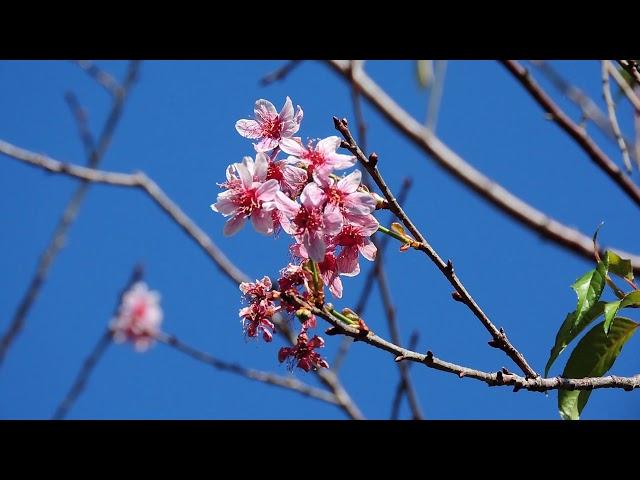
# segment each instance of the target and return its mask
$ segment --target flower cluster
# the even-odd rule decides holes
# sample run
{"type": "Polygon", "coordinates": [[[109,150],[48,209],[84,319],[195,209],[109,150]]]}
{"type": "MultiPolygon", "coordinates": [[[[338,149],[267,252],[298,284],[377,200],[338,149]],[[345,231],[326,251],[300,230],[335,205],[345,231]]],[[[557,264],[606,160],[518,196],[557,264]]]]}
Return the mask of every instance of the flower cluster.
{"type": "MultiPolygon", "coordinates": [[[[243,283],[240,288],[249,304],[239,311],[247,337],[261,337],[268,342],[272,340],[274,325],[271,318],[280,309],[292,313],[299,309],[282,301],[280,292],[294,293],[312,302],[323,297],[322,286],[326,286],[335,297],[341,298],[343,290],[341,276],[355,276],[360,272],[359,255],[372,262],[376,257],[376,248],[369,238],[380,227],[373,214],[376,207],[376,198],[362,183],[362,174],[358,169],[341,177],[334,173],[353,167],[356,161],[355,156],[336,153],[341,141],[336,135],[303,143],[302,138],[294,136],[300,127],[304,111],[298,106],[295,110],[288,96],[280,113],[272,103],[263,99],[256,101],[254,109],[255,119],[241,119],[236,124],[236,131],[244,137],[254,140],[255,157],[244,157],[242,161],[228,165],[226,172],[226,181],[219,184],[222,190],[210,208],[228,218],[223,230],[227,237],[238,232],[249,218],[255,230],[265,235],[272,235],[282,231],[294,239],[290,249],[292,260],[282,271],[276,286],[281,290],[272,290],[273,285],[268,277],[254,283],[243,283]]],[[[317,335],[309,340],[307,330],[316,326],[315,316],[297,316],[304,323],[296,345],[280,351],[279,360],[292,357],[303,370],[329,366],[313,350],[325,344],[317,335]]]]}
{"type": "Polygon", "coordinates": [[[110,326],[114,341],[120,343],[131,341],[137,351],[144,351],[151,345],[156,335],[159,331],[163,316],[162,310],[159,305],[160,297],[158,292],[150,291],[144,282],[137,282],[124,293],[116,316],[111,322],[110,326]]]}

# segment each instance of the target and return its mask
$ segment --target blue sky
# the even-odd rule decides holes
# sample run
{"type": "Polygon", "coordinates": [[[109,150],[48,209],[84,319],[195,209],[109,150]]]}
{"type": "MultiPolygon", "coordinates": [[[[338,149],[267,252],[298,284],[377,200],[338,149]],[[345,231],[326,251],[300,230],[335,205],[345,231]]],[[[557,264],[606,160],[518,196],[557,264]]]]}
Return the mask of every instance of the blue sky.
{"type": "MultiPolygon", "coordinates": [[[[164,330],[209,353],[251,367],[290,375],[276,357],[280,343],[245,342],[237,314],[240,304],[239,291],[171,221],[140,192],[106,186],[93,186],[21,334],[0,369],[0,418],[50,418],[111,316],[116,298],[136,261],[146,264],[146,283],[163,294],[164,330]]],[[[258,80],[283,62],[265,61],[149,61],[144,64],[102,168],[118,171],[144,170],[199,224],[241,269],[252,277],[273,276],[287,263],[287,240],[263,237],[247,227],[233,238],[222,237],[223,218],[210,210],[227,165],[253,153],[251,143],[234,132],[235,120],[250,117],[255,99],[268,98],[279,108],[287,95],[304,108],[303,137],[333,136],[332,115],[353,119],[349,91],[344,82],[320,62],[304,62],[283,82],[262,88],[258,80]]],[[[443,258],[451,258],[462,281],[497,326],[501,326],[538,372],[543,369],[558,327],[576,302],[570,284],[592,266],[509,220],[448,175],[365,104],[369,148],[378,152],[381,172],[395,191],[407,175],[415,181],[405,209],[443,258]]],[[[480,61],[452,61],[448,66],[437,133],[458,154],[520,197],[560,221],[589,234],[603,221],[602,242],[639,253],[637,209],[557,126],[545,119],[542,111],[499,63],[480,61]]],[[[68,418],[177,419],[339,419],[345,416],[336,407],[213,369],[160,344],[140,355],[128,345],[111,345],[68,418]]],[[[109,96],[74,64],[58,61],[0,61],[0,139],[63,160],[84,164],[83,148],[63,97],[66,90],[73,90],[89,112],[89,125],[95,133],[102,125],[110,103],[109,96]]],[[[432,264],[417,252],[401,253],[390,247],[385,261],[404,342],[415,328],[420,331],[419,351],[431,350],[443,359],[484,370],[514,368],[503,353],[487,346],[488,334],[472,314],[450,298],[451,287],[432,264]]],[[[76,183],[1,157],[0,162],[0,329],[4,332],[76,183]]],[[[427,419],[558,419],[555,392],[548,395],[498,388],[414,365],[410,371],[427,419]]],[[[342,381],[367,418],[387,419],[398,379],[397,367],[387,353],[356,343],[341,370],[342,381]]],[[[411,61],[369,61],[365,66],[372,77],[418,120],[426,116],[427,94],[418,87],[411,61]]],[[[640,411],[637,393],[603,389],[593,394],[583,414],[584,419],[638,418],[640,411]]],[[[599,62],[564,61],[553,63],[601,105],[599,62]]],[[[635,337],[626,346],[613,371],[623,376],[640,372],[639,338],[635,337]]],[[[375,333],[389,337],[376,290],[364,316],[375,333]]],[[[345,295],[336,305],[354,306],[365,276],[344,279],[345,295]]],[[[98,65],[121,78],[127,62],[102,60],[98,65]]],[[[614,160],[621,162],[618,150],[591,127],[594,137],[614,160]]],[[[331,362],[340,341],[330,336],[324,352],[331,362]]],[[[628,107],[619,109],[625,133],[631,137],[628,107]]],[[[562,355],[550,373],[559,375],[568,356],[562,355]]],[[[577,119],[576,108],[562,99],[558,103],[577,119]]],[[[295,370],[294,376],[315,384],[314,376],[295,370]]],[[[403,403],[401,414],[406,419],[409,408],[403,403]]]]}

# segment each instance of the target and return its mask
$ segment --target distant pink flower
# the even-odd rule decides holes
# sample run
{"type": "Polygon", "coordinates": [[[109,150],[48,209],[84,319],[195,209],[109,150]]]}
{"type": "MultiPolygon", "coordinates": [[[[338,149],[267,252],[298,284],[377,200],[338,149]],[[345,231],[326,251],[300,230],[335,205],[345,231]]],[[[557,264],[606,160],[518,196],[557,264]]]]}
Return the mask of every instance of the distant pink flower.
{"type": "Polygon", "coordinates": [[[114,341],[121,343],[127,341],[131,341],[137,351],[144,351],[149,347],[160,330],[163,314],[159,305],[160,297],[158,292],[150,291],[145,283],[137,281],[123,296],[118,311],[117,317],[112,320],[110,326],[114,341]]]}
{"type": "Polygon", "coordinates": [[[268,165],[268,160],[263,153],[258,153],[255,162],[249,157],[245,157],[242,163],[236,163],[227,168],[227,181],[220,186],[228,189],[219,194],[216,203],[211,205],[212,210],[220,213],[226,217],[231,215],[231,219],[226,222],[223,232],[227,237],[236,233],[243,225],[247,217],[251,217],[254,228],[259,232],[267,235],[273,233],[274,227],[271,212],[275,207],[273,200],[279,186],[276,180],[266,180],[268,165]]]}
{"type": "Polygon", "coordinates": [[[332,212],[322,212],[322,193],[316,183],[310,183],[304,189],[300,197],[302,205],[290,199],[280,191],[276,193],[275,200],[276,207],[282,214],[280,221],[283,230],[296,238],[296,241],[303,244],[311,259],[320,263],[324,258],[326,249],[325,236],[336,234],[340,229],[342,221],[339,214],[332,212]]]}
{"type": "Polygon", "coordinates": [[[322,191],[324,198],[327,203],[324,211],[335,211],[346,217],[346,220],[359,216],[365,216],[370,214],[376,209],[376,202],[370,193],[356,191],[361,184],[362,172],[356,169],[355,171],[339,180],[330,177],[322,178],[318,178],[317,182],[322,191]]]}
{"type": "Polygon", "coordinates": [[[325,178],[334,170],[342,170],[353,166],[356,160],[354,156],[340,154],[336,153],[336,149],[340,146],[341,141],[339,137],[335,136],[331,136],[321,140],[313,147],[310,141],[306,149],[298,140],[290,138],[283,139],[280,143],[280,148],[286,153],[292,156],[300,162],[307,166],[307,172],[315,178],[325,178]]]}
{"type": "Polygon", "coordinates": [[[262,99],[257,100],[254,107],[255,120],[242,119],[237,122],[235,126],[239,134],[246,138],[253,139],[261,140],[254,146],[257,152],[264,152],[269,151],[277,147],[281,141],[294,135],[299,129],[303,116],[303,112],[299,105],[294,112],[291,100],[287,95],[284,106],[279,114],[272,103],[266,100],[262,99]]]}
{"type": "Polygon", "coordinates": [[[343,225],[341,231],[332,239],[332,243],[343,248],[337,258],[337,263],[340,271],[347,276],[354,276],[358,274],[360,270],[358,262],[358,253],[361,253],[367,260],[374,261],[376,256],[377,250],[375,246],[369,237],[377,231],[379,225],[376,219],[371,215],[362,218],[362,224],[350,223],[343,225]]]}
{"type": "Polygon", "coordinates": [[[297,343],[292,347],[284,347],[279,350],[278,358],[281,363],[288,359],[291,370],[295,362],[297,367],[302,369],[306,372],[320,368],[329,368],[327,361],[321,357],[318,353],[313,350],[324,347],[324,340],[320,337],[314,336],[310,341],[304,327],[297,339],[297,343]]]}

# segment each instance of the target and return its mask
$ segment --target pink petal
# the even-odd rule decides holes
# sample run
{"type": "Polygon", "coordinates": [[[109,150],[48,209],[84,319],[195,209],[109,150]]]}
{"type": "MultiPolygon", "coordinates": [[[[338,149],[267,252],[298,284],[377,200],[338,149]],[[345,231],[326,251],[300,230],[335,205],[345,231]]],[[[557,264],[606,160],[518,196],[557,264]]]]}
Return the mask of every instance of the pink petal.
{"type": "Polygon", "coordinates": [[[356,157],[354,156],[347,155],[335,153],[330,153],[332,154],[327,154],[327,159],[336,170],[340,170],[352,167],[356,162],[356,157]]]}
{"type": "Polygon", "coordinates": [[[326,212],[326,210],[323,216],[324,233],[328,235],[332,235],[336,234],[340,231],[342,224],[342,216],[338,213],[334,211],[326,212]]]}
{"type": "Polygon", "coordinates": [[[299,158],[304,156],[307,151],[302,145],[301,143],[291,138],[282,138],[280,141],[280,147],[282,151],[288,154],[299,158]]]}
{"type": "Polygon", "coordinates": [[[368,215],[375,211],[376,202],[370,194],[362,192],[358,192],[350,194],[346,197],[344,206],[348,212],[357,215],[368,215]]]}
{"type": "Polygon", "coordinates": [[[316,146],[316,150],[321,153],[326,155],[334,153],[339,146],[340,146],[341,142],[340,138],[337,136],[331,136],[326,138],[319,141],[316,146]]]}
{"type": "Polygon", "coordinates": [[[279,115],[280,121],[285,122],[289,122],[293,120],[294,111],[293,108],[291,99],[287,96],[283,107],[279,115]]]}
{"type": "Polygon", "coordinates": [[[291,189],[292,193],[297,193],[307,180],[307,174],[305,170],[291,165],[284,165],[281,169],[284,181],[289,189],[291,189]]]}
{"type": "Polygon", "coordinates": [[[316,262],[322,262],[325,256],[326,249],[326,245],[321,235],[317,232],[313,232],[305,231],[303,238],[303,243],[309,255],[310,259],[316,262]]]}
{"type": "Polygon", "coordinates": [[[358,249],[365,259],[372,261],[375,260],[377,252],[376,246],[367,238],[366,238],[363,245],[358,246],[358,249]]]}
{"type": "Polygon", "coordinates": [[[242,163],[236,163],[235,168],[245,189],[251,188],[253,181],[253,176],[247,167],[247,166],[242,163]]]}
{"type": "Polygon", "coordinates": [[[237,208],[233,201],[227,198],[222,198],[221,199],[219,195],[217,203],[211,205],[211,209],[216,212],[220,213],[224,216],[227,216],[233,214],[237,208]]]}
{"type": "Polygon", "coordinates": [[[245,220],[245,216],[241,215],[236,215],[226,222],[223,229],[223,234],[226,236],[232,236],[239,231],[244,224],[245,220]]]}
{"type": "Polygon", "coordinates": [[[354,247],[344,247],[342,251],[337,258],[337,264],[339,272],[343,275],[348,276],[356,276],[360,271],[358,260],[358,249],[354,247]]]}
{"type": "Polygon", "coordinates": [[[275,200],[276,208],[280,211],[284,213],[289,216],[295,216],[299,212],[300,206],[298,203],[292,200],[283,193],[281,191],[277,191],[275,195],[275,200]]]}
{"type": "Polygon", "coordinates": [[[297,124],[296,132],[298,130],[300,125],[303,118],[303,112],[302,108],[298,105],[296,108],[296,110],[293,121],[297,124]]]}
{"type": "Polygon", "coordinates": [[[263,138],[256,144],[254,144],[254,149],[258,152],[266,152],[271,150],[278,146],[278,139],[268,138],[263,138]]]}
{"type": "Polygon", "coordinates": [[[277,111],[274,105],[269,101],[264,99],[260,99],[255,102],[254,109],[254,113],[258,122],[267,120],[274,117],[278,115],[277,111]]]}
{"type": "Polygon", "coordinates": [[[265,180],[267,175],[268,167],[269,163],[267,158],[264,153],[261,152],[257,154],[256,159],[254,164],[254,168],[253,175],[255,180],[261,182],[265,180]]]}
{"type": "Polygon", "coordinates": [[[344,193],[349,194],[354,193],[360,185],[361,181],[362,174],[360,170],[355,170],[355,171],[343,178],[338,181],[337,186],[338,190],[344,193]]]}
{"type": "Polygon", "coordinates": [[[272,179],[265,182],[258,187],[255,193],[257,199],[261,201],[270,201],[274,199],[275,195],[279,188],[278,180],[272,179]]]}
{"type": "Polygon", "coordinates": [[[324,192],[319,188],[317,184],[312,182],[305,186],[300,196],[301,203],[307,208],[310,209],[317,207],[321,205],[325,198],[324,192]]]}
{"type": "Polygon", "coordinates": [[[337,274],[329,285],[329,289],[333,295],[337,298],[342,298],[343,289],[343,285],[341,280],[339,276],[337,274]]]}
{"type": "Polygon", "coordinates": [[[255,120],[241,119],[236,122],[235,127],[238,133],[245,138],[254,139],[260,138],[262,135],[262,129],[260,125],[255,120]]]}
{"type": "Polygon", "coordinates": [[[270,213],[259,210],[255,210],[251,216],[252,223],[256,231],[265,235],[269,235],[273,233],[273,221],[270,213]]]}

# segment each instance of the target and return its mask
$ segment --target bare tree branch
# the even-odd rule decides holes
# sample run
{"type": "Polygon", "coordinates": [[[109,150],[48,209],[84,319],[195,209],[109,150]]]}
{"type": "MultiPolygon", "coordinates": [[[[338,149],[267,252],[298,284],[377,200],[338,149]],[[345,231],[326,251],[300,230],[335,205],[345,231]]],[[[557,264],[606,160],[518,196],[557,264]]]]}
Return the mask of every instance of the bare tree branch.
{"type": "MultiPolygon", "coordinates": [[[[403,394],[405,391],[405,383],[402,378],[397,385],[396,390],[392,404],[392,408],[390,418],[392,420],[397,420],[399,417],[399,411],[403,394]]],[[[418,331],[414,330],[409,340],[408,345],[408,350],[415,350],[418,341],[419,335],[418,331]]],[[[407,363],[407,369],[410,369],[412,363],[407,363]]]]}
{"type": "MultiPolygon", "coordinates": [[[[603,113],[595,102],[577,87],[571,84],[556,71],[548,62],[537,60],[532,60],[529,62],[539,70],[559,91],[580,108],[582,118],[593,122],[608,138],[617,143],[617,139],[611,124],[607,115],[603,113]]],[[[628,138],[623,138],[627,144],[631,144],[628,138]]],[[[637,156],[633,155],[636,160],[638,160],[637,156]]]]}
{"type": "MultiPolygon", "coordinates": [[[[395,308],[392,302],[389,285],[384,271],[378,269],[377,279],[387,320],[392,341],[395,345],[400,345],[401,339],[395,308]]],[[[399,362],[398,365],[400,372],[401,381],[404,386],[404,390],[406,394],[412,414],[414,420],[419,420],[424,419],[424,415],[416,392],[411,381],[409,373],[409,365],[404,362],[399,362]]],[[[376,264],[379,268],[380,264],[376,264]]]]}
{"type": "Polygon", "coordinates": [[[223,361],[209,354],[196,349],[186,344],[173,335],[161,332],[154,337],[160,342],[185,354],[196,360],[211,366],[219,370],[242,376],[246,378],[297,392],[305,396],[317,399],[331,404],[338,405],[338,402],[334,394],[325,390],[319,389],[300,381],[293,377],[286,377],[267,372],[245,368],[238,364],[223,361]]]}
{"type": "Polygon", "coordinates": [[[259,81],[262,86],[267,86],[278,81],[284,80],[291,72],[293,70],[303,62],[300,60],[290,60],[285,64],[281,67],[270,73],[266,75],[259,81]]]}
{"type": "Polygon", "coordinates": [[[424,354],[403,348],[378,336],[371,331],[366,332],[345,323],[335,315],[336,311],[330,311],[327,305],[322,309],[308,303],[301,298],[287,295],[286,300],[301,307],[307,308],[314,314],[326,320],[334,327],[325,332],[330,335],[346,335],[379,349],[386,351],[394,355],[396,362],[407,361],[420,363],[430,368],[454,374],[461,378],[467,377],[482,381],[491,386],[514,386],[514,391],[523,390],[542,392],[550,390],[590,390],[604,388],[619,388],[629,391],[640,387],[640,373],[631,377],[610,376],[600,377],[589,377],[577,379],[569,379],[561,377],[543,378],[539,376],[526,378],[509,372],[504,369],[495,373],[491,373],[465,367],[439,359],[430,351],[424,354]]]}
{"type": "Polygon", "coordinates": [[[64,419],[79,396],[84,390],[90,376],[98,362],[101,359],[107,348],[112,342],[112,337],[111,330],[107,328],[98,341],[91,353],[86,359],[71,388],[63,400],[57,408],[52,418],[56,420],[64,419]]]}
{"type": "Polygon", "coordinates": [[[516,61],[507,60],[501,62],[514,77],[529,93],[533,98],[551,117],[582,149],[595,164],[610,178],[619,186],[636,205],[640,206],[640,189],[598,146],[585,131],[572,121],[565,113],[533,79],[527,70],[516,61]]]}
{"type": "MultiPolygon", "coordinates": [[[[225,276],[236,284],[251,280],[235,266],[213,242],[207,234],[201,229],[181,210],[179,206],[168,197],[156,183],[142,172],[128,174],[102,171],[63,162],[22,149],[0,140],[0,153],[56,174],[62,174],[86,181],[124,187],[137,188],[141,190],[154,201],[209,257],[225,276]]],[[[322,383],[331,389],[335,396],[339,405],[350,418],[358,419],[364,418],[354,401],[350,397],[333,371],[325,369],[320,369],[315,372],[322,383]]],[[[276,315],[274,319],[280,331],[290,343],[295,344],[296,336],[290,329],[280,315],[276,315]]]]}
{"type": "Polygon", "coordinates": [[[634,79],[637,84],[640,85],[640,70],[638,69],[638,65],[635,61],[631,60],[616,60],[634,79]]]}
{"type": "Polygon", "coordinates": [[[400,206],[382,177],[377,167],[377,155],[372,154],[368,159],[357,144],[348,128],[346,120],[340,120],[334,116],[334,125],[344,138],[343,147],[352,152],[369,173],[389,203],[389,208],[419,242],[416,248],[422,251],[434,263],[455,289],[458,295],[457,300],[465,304],[480,321],[494,339],[489,343],[492,347],[501,349],[517,364],[527,377],[535,378],[539,375],[530,367],[524,357],[509,341],[503,329],[496,328],[465,288],[455,273],[451,260],[445,263],[428,243],[423,235],[412,222],[400,206]]]}
{"type": "Polygon", "coordinates": [[[603,97],[606,104],[610,122],[612,127],[619,147],[622,155],[623,161],[629,173],[632,171],[632,165],[626,143],[622,136],[616,115],[614,102],[612,96],[609,81],[609,71],[610,73],[609,62],[606,60],[602,60],[601,64],[603,97]]]}
{"type": "MultiPolygon", "coordinates": [[[[499,209],[525,226],[566,249],[591,261],[594,257],[593,243],[591,237],[560,223],[529,205],[467,163],[439,139],[425,128],[403,109],[362,70],[354,74],[354,82],[357,82],[364,97],[398,130],[452,175],[499,209]]],[[[332,60],[327,64],[348,81],[350,77],[348,61],[332,60]]],[[[640,257],[617,249],[610,248],[620,256],[631,259],[635,273],[640,273],[640,257]]],[[[603,249],[600,253],[605,254],[603,249]]]]}
{"type": "MultiPolygon", "coordinates": [[[[10,346],[23,328],[29,311],[36,299],[51,267],[57,255],[64,246],[66,242],[67,233],[77,216],[90,184],[85,182],[78,186],[66,207],[57,225],[49,244],[41,255],[34,275],[13,317],[9,327],[0,340],[0,366],[3,361],[10,346]]],[[[104,125],[103,129],[96,147],[90,149],[87,161],[89,167],[93,168],[98,166],[108,147],[123,110],[125,101],[131,88],[137,79],[139,68],[139,61],[130,63],[123,85],[118,88],[118,94],[114,96],[113,105],[104,125]]],[[[76,118],[79,122],[79,127],[85,149],[94,144],[82,118],[76,113],[76,118]]],[[[71,99],[72,108],[76,106],[71,99]]]]}
{"type": "Polygon", "coordinates": [[[122,88],[118,82],[108,73],[99,68],[91,60],[75,60],[71,61],[80,68],[92,78],[112,96],[115,97],[121,94],[122,88]]]}

